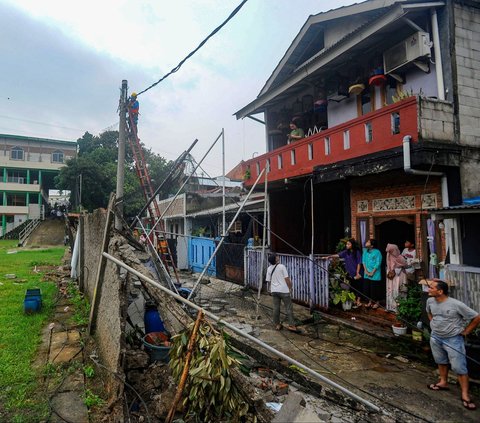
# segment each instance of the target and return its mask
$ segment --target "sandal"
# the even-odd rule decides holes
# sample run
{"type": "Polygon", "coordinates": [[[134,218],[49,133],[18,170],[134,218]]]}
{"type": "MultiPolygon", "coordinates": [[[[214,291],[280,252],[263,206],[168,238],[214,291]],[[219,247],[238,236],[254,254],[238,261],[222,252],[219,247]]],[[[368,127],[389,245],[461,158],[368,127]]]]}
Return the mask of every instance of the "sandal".
{"type": "Polygon", "coordinates": [[[442,386],[437,383],[433,384],[434,383],[427,385],[427,388],[434,391],[446,391],[450,390],[448,386],[442,386]]]}
{"type": "Polygon", "coordinates": [[[277,326],[276,324],[275,330],[280,331],[283,327],[283,325],[282,324],[278,324],[277,326]]]}
{"type": "Polygon", "coordinates": [[[462,398],[461,397],[462,404],[464,408],[471,411],[476,410],[477,406],[476,408],[475,402],[474,404],[471,400],[466,400],[462,398]]]}
{"type": "Polygon", "coordinates": [[[377,303],[376,303],[370,307],[373,309],[378,309],[379,308],[379,304],[377,303]]]}
{"type": "Polygon", "coordinates": [[[287,329],[292,332],[297,333],[301,333],[301,332],[296,326],[292,326],[288,325],[290,326],[286,326],[287,329]]]}

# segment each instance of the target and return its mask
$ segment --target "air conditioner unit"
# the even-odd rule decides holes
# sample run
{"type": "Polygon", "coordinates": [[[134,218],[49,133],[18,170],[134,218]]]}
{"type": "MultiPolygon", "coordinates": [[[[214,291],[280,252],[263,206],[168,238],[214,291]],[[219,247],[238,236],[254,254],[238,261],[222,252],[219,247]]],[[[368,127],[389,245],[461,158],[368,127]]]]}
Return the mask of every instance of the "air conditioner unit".
{"type": "Polygon", "coordinates": [[[430,57],[431,53],[431,45],[429,35],[427,32],[418,31],[393,47],[384,52],[383,56],[384,62],[384,69],[387,74],[392,72],[419,58],[427,56],[430,57]]]}

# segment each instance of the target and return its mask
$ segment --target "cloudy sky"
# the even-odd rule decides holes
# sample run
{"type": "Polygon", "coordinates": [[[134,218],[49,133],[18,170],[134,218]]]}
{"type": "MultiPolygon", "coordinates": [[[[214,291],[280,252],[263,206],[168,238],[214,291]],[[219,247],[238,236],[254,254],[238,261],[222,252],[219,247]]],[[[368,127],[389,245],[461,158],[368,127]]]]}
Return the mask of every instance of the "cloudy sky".
{"type": "MultiPolygon", "coordinates": [[[[241,0],[85,0],[78,2],[59,0],[0,0],[0,55],[2,65],[0,83],[0,133],[70,140],[76,140],[86,131],[96,134],[108,128],[118,128],[117,108],[122,78],[128,80],[130,91],[140,91],[149,86],[173,68],[231,13],[241,0]]],[[[168,159],[174,159],[197,137],[199,142],[193,152],[198,161],[224,127],[225,131],[227,171],[241,160],[265,151],[264,126],[249,119],[238,121],[231,115],[255,98],[309,15],[354,3],[354,0],[249,0],[234,18],[176,73],[140,97],[139,136],[146,145],[168,159]]],[[[212,176],[221,174],[221,150],[219,144],[204,162],[206,171],[212,176]]]]}

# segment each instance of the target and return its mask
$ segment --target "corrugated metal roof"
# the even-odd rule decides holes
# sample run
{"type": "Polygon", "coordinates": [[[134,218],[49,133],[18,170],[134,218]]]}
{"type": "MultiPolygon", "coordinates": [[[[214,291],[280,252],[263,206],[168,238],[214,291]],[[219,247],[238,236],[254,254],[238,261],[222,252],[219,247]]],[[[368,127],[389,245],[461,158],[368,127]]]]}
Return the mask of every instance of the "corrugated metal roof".
{"type": "Polygon", "coordinates": [[[440,208],[432,209],[428,210],[431,212],[440,213],[440,212],[459,211],[480,210],[480,204],[460,204],[462,205],[449,206],[440,208]]]}

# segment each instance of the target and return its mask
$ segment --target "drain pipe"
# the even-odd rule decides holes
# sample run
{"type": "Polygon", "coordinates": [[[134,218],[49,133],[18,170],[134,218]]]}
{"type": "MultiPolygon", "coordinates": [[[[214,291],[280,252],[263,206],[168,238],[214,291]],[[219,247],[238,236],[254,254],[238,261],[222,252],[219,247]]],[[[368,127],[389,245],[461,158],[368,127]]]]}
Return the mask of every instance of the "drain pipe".
{"type": "Polygon", "coordinates": [[[403,151],[404,169],[405,173],[414,175],[437,176],[441,176],[441,183],[442,199],[443,207],[448,207],[449,205],[448,192],[447,177],[444,172],[428,171],[412,169],[411,166],[411,148],[410,144],[412,137],[409,135],[403,137],[403,151]]]}
{"type": "Polygon", "coordinates": [[[436,9],[432,7],[431,12],[431,23],[432,29],[433,43],[435,58],[435,64],[437,84],[438,98],[441,100],[445,100],[445,91],[443,73],[442,58],[440,42],[438,22],[436,9]]]}

